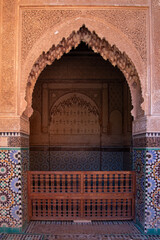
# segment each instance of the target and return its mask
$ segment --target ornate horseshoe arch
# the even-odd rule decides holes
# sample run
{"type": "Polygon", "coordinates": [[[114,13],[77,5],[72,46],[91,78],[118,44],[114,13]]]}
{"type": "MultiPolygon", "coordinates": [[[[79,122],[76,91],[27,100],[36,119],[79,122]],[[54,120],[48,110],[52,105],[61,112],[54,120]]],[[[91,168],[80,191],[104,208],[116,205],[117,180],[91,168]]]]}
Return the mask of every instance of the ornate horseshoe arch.
{"type": "Polygon", "coordinates": [[[117,67],[121,70],[124,75],[129,86],[131,92],[132,104],[134,107],[132,110],[132,114],[135,119],[144,114],[143,109],[142,111],[141,105],[143,101],[140,82],[138,74],[134,65],[130,58],[126,54],[125,52],[121,53],[119,49],[114,45],[111,46],[106,39],[102,39],[98,37],[98,36],[95,32],[91,32],[83,25],[77,32],[73,31],[67,39],[63,38],[60,43],[56,46],[54,45],[50,48],[48,52],[43,52],[34,64],[28,77],[25,100],[27,101],[27,105],[25,113],[29,118],[31,116],[33,111],[32,106],[32,95],[35,84],[40,74],[47,65],[51,65],[56,59],[60,59],[64,53],[68,53],[73,47],[75,48],[79,45],[81,41],[85,42],[95,53],[99,53],[103,58],[105,60],[109,60],[112,65],[117,67]]]}

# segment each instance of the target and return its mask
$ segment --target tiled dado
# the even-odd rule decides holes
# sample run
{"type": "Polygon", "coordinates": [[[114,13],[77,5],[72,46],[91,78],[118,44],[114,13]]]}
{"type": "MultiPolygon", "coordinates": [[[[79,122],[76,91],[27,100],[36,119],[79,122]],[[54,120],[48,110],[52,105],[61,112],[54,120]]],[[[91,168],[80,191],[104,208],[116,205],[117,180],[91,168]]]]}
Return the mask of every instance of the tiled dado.
{"type": "Polygon", "coordinates": [[[145,183],[146,189],[145,209],[145,224],[146,232],[150,233],[154,233],[156,232],[160,234],[160,149],[155,149],[151,148],[146,150],[146,185],[145,183]]]}
{"type": "Polygon", "coordinates": [[[136,203],[136,219],[139,224],[143,229],[145,233],[152,234],[160,234],[160,150],[159,137],[160,139],[159,133],[147,133],[144,135],[134,137],[136,138],[132,141],[134,142],[133,155],[133,166],[136,173],[136,186],[137,190],[136,203]],[[143,144],[142,138],[145,139],[145,143],[152,146],[142,146],[143,144]]]}
{"type": "Polygon", "coordinates": [[[136,172],[136,202],[135,207],[136,205],[136,211],[135,215],[136,217],[136,221],[144,231],[145,225],[145,169],[145,150],[133,149],[133,170],[137,171],[136,172]]]}
{"type": "Polygon", "coordinates": [[[160,149],[152,149],[154,148],[143,149],[137,148],[139,149],[133,149],[133,163],[134,169],[136,172],[136,188],[137,192],[136,199],[136,219],[137,223],[141,226],[145,233],[156,234],[156,233],[160,233],[160,149]]]}
{"type": "Polygon", "coordinates": [[[131,170],[130,156],[129,149],[119,148],[87,148],[59,147],[61,148],[55,147],[42,147],[30,147],[30,170],[35,171],[39,171],[43,170],[47,171],[51,170],[52,171],[97,171],[101,170],[106,171],[121,171],[125,168],[127,170],[131,170]]]}
{"type": "Polygon", "coordinates": [[[0,230],[3,231],[16,231],[14,230],[20,231],[27,220],[27,177],[26,172],[29,168],[28,148],[0,148],[0,230]]]}

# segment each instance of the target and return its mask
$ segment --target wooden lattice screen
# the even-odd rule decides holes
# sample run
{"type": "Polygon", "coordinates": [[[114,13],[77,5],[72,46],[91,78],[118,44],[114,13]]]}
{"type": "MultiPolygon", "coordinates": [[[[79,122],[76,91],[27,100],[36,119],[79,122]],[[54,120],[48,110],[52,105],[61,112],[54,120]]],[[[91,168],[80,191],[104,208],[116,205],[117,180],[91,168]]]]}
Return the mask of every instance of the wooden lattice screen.
{"type": "Polygon", "coordinates": [[[135,198],[135,173],[130,171],[105,172],[107,171],[100,172],[96,171],[92,172],[46,172],[38,171],[34,172],[30,171],[28,174],[28,198],[29,220],[79,220],[83,219],[90,220],[126,220],[134,218],[135,198]]]}

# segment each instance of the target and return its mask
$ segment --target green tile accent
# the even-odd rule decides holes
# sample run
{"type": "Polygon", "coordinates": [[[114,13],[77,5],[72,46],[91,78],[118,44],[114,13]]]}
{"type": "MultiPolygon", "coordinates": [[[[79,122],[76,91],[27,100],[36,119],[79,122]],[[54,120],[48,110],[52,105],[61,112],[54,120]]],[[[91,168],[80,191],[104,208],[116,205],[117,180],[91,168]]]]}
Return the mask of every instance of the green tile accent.
{"type": "Polygon", "coordinates": [[[139,147],[134,147],[131,149],[136,150],[160,150],[160,148],[158,146],[157,148],[153,147],[149,147],[141,148],[143,147],[137,148],[139,147]]]}
{"type": "Polygon", "coordinates": [[[146,234],[149,235],[160,235],[160,228],[156,229],[147,229],[147,230],[146,234]]]}
{"type": "Polygon", "coordinates": [[[18,228],[4,227],[0,227],[0,233],[10,233],[8,234],[13,233],[23,233],[22,228],[23,227],[18,228]]]}
{"type": "Polygon", "coordinates": [[[27,228],[29,224],[29,222],[25,221],[22,227],[22,233],[23,231],[24,233],[27,228]]]}
{"type": "Polygon", "coordinates": [[[144,234],[144,227],[136,218],[136,227],[139,229],[142,234],[144,234]]]}

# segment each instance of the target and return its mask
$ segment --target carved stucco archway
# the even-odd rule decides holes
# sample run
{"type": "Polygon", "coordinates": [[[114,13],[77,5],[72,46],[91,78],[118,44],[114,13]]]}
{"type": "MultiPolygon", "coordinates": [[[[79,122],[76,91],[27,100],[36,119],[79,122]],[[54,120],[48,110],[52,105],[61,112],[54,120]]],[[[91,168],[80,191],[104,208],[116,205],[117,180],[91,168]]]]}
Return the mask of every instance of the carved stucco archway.
{"type": "Polygon", "coordinates": [[[79,45],[81,41],[85,42],[95,53],[99,53],[103,58],[105,60],[109,60],[112,65],[117,67],[121,70],[125,77],[130,89],[131,93],[132,103],[133,107],[132,114],[135,119],[136,119],[144,114],[141,105],[143,101],[140,80],[137,71],[132,61],[124,51],[123,53],[114,45],[110,45],[106,39],[104,38],[101,39],[95,32],[91,32],[83,25],[77,32],[73,31],[67,39],[63,38],[58,45],[54,45],[50,48],[48,52],[43,52],[34,64],[28,77],[26,92],[26,96],[25,99],[27,103],[27,108],[26,106],[25,114],[29,117],[31,116],[33,111],[32,106],[32,95],[35,84],[40,74],[47,65],[51,65],[56,59],[60,59],[64,53],[68,53],[73,47],[75,48],[79,45]]]}

